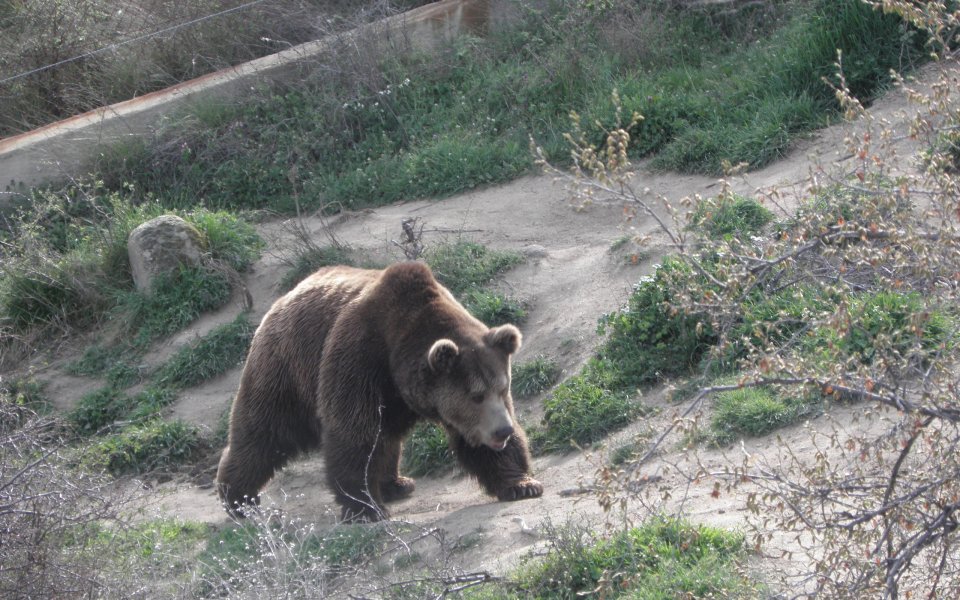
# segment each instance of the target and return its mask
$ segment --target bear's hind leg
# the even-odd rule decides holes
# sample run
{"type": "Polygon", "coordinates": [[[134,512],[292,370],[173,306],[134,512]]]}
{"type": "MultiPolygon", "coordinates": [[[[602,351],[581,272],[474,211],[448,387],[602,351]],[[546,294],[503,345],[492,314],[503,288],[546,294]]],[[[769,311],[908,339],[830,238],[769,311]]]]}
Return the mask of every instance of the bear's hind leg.
{"type": "Polygon", "coordinates": [[[269,436],[266,428],[255,432],[237,431],[233,433],[221,457],[216,478],[217,489],[221,500],[232,516],[243,516],[235,509],[244,505],[253,506],[258,505],[260,492],[278,470],[303,450],[308,449],[316,444],[318,435],[309,431],[294,429],[292,425],[288,429],[289,435],[285,437],[269,436]]]}
{"type": "Polygon", "coordinates": [[[347,440],[334,434],[326,436],[323,445],[329,485],[341,507],[341,520],[346,521],[377,521],[388,518],[388,511],[383,507],[384,499],[381,490],[382,473],[388,472],[386,460],[387,451],[382,442],[371,446],[362,445],[353,440],[347,440]]]}

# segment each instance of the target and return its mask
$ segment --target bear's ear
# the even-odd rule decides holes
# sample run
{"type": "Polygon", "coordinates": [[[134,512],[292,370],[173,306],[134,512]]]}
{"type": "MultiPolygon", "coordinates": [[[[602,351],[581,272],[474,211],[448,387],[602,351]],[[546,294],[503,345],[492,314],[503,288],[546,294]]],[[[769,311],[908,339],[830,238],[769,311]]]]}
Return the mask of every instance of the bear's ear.
{"type": "Polygon", "coordinates": [[[485,341],[491,346],[503,350],[506,354],[511,355],[517,351],[521,347],[522,336],[519,330],[513,325],[508,324],[493,328],[485,335],[485,341]]]}
{"type": "Polygon", "coordinates": [[[452,340],[446,339],[439,339],[431,347],[428,353],[428,363],[433,371],[439,373],[447,373],[452,369],[459,357],[459,348],[452,340]]]}

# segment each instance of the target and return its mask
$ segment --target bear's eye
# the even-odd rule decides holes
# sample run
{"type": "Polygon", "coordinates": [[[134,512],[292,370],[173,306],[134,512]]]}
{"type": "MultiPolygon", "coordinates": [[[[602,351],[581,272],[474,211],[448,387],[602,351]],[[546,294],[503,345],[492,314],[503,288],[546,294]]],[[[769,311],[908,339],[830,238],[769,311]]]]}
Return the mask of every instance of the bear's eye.
{"type": "Polygon", "coordinates": [[[480,394],[470,394],[470,400],[475,403],[477,404],[481,404],[484,402],[486,395],[482,393],[478,393],[480,394]]]}

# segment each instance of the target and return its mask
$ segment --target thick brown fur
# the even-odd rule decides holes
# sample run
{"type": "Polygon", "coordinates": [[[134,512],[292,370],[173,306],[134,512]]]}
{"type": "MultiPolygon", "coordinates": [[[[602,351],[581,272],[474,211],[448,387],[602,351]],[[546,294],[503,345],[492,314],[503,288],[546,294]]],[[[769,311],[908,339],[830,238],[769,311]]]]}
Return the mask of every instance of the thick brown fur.
{"type": "Polygon", "coordinates": [[[420,418],[442,424],[459,461],[489,494],[505,501],[542,495],[542,485],[530,476],[530,457],[524,433],[515,420],[510,389],[510,356],[520,347],[520,333],[512,324],[489,329],[464,309],[421,262],[403,262],[381,271],[330,266],[313,274],[272,306],[255,334],[231,413],[228,445],[223,451],[216,480],[220,496],[229,512],[246,503],[256,503],[261,489],[287,461],[304,451],[323,447],[328,481],[345,518],[380,519],[388,515],[382,503],[411,494],[415,483],[398,472],[403,440],[420,418]]]}

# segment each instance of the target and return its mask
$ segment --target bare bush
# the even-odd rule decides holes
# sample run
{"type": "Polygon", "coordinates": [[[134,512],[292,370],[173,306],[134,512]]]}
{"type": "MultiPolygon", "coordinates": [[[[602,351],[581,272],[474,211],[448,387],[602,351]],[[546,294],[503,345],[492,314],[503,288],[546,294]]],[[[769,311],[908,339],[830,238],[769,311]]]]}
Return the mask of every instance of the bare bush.
{"type": "MultiPolygon", "coordinates": [[[[845,87],[842,55],[832,84],[852,126],[845,141],[849,153],[837,168],[818,167],[798,204],[773,192],[766,201],[783,209],[785,218],[767,235],[714,240],[692,233],[675,207],[653,200],[635,188],[634,170],[627,155],[629,126],[608,131],[606,144],[596,148],[576,132],[570,138],[574,164],[571,172],[547,169],[572,180],[585,202],[597,196],[625,203],[629,211],[657,222],[660,236],[691,269],[672,290],[670,311],[697,317],[719,340],[704,364],[703,377],[733,376],[735,383],[702,388],[684,415],[717,392],[755,386],[821,396],[828,406],[856,402],[865,418],[853,424],[811,431],[812,454],[781,447],[774,457],[749,456],[719,472],[694,472],[688,476],[718,475],[745,490],[758,546],[778,533],[792,539],[793,568],[782,571],[782,596],[846,598],[954,597],[960,594],[960,548],[957,544],[960,503],[960,370],[960,325],[956,308],[960,299],[960,222],[957,135],[960,119],[955,82],[958,66],[955,48],[960,12],[950,3],[891,0],[870,3],[897,13],[928,34],[935,59],[920,86],[897,77],[897,85],[915,108],[893,121],[875,119],[845,87]]],[[[628,480],[605,486],[601,498],[607,507],[630,495],[628,480]]],[[[629,479],[637,473],[636,467],[605,475],[606,480],[629,479]]],[[[661,435],[637,462],[650,460],[665,436],[661,435]]]]}
{"type": "Polygon", "coordinates": [[[0,392],[0,530],[0,598],[43,597],[52,598],[89,597],[96,595],[106,584],[101,570],[102,557],[91,556],[84,551],[86,544],[101,528],[122,525],[120,515],[126,501],[105,477],[85,472],[76,466],[77,456],[71,456],[63,442],[56,422],[19,405],[4,392],[0,392]]]}
{"type": "Polygon", "coordinates": [[[500,580],[486,571],[467,573],[454,566],[458,540],[449,540],[442,530],[399,521],[352,524],[343,523],[328,528],[286,514],[274,506],[244,509],[245,519],[223,530],[200,557],[191,575],[191,582],[183,591],[195,597],[266,598],[315,598],[338,597],[363,598],[449,597],[463,590],[500,580]]]}

